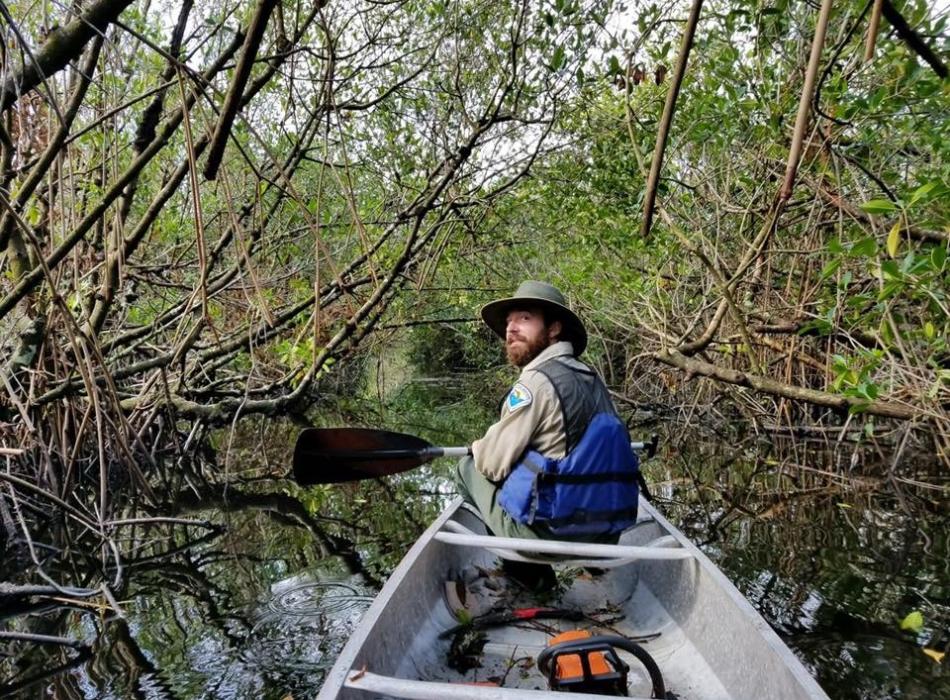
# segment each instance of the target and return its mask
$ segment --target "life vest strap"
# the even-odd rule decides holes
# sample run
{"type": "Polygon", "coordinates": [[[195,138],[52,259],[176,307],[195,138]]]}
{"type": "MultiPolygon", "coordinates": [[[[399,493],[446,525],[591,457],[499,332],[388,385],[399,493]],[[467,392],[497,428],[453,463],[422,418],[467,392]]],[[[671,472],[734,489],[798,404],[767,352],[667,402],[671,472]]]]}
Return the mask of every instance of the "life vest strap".
{"type": "Polygon", "coordinates": [[[612,522],[627,520],[635,520],[637,516],[637,507],[606,511],[594,511],[576,510],[570,516],[546,519],[544,523],[552,529],[571,525],[582,525],[591,523],[612,522]]]}

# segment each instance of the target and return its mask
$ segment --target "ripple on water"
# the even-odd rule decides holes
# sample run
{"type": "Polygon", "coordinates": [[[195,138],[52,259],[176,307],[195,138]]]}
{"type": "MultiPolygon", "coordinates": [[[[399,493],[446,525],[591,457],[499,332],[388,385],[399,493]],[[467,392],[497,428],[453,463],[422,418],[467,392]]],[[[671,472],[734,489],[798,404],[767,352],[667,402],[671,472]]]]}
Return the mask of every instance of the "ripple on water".
{"type": "Polygon", "coordinates": [[[324,615],[333,615],[367,608],[373,600],[373,596],[366,595],[354,586],[344,582],[313,581],[302,583],[280,591],[266,603],[267,610],[276,615],[306,617],[324,615]]]}

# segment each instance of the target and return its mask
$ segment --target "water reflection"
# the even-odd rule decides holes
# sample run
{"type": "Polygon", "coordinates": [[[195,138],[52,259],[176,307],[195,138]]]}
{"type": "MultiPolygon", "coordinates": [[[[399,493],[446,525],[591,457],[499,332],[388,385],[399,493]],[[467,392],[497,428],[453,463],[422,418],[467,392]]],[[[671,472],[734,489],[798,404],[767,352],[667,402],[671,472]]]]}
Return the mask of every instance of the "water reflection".
{"type": "MultiPolygon", "coordinates": [[[[81,650],[13,643],[0,645],[0,695],[29,698],[157,699],[314,697],[326,673],[382,583],[427,523],[439,512],[451,490],[445,464],[387,481],[303,491],[283,482],[262,483],[253,488],[191,491],[176,499],[173,513],[214,521],[211,532],[175,525],[144,527],[125,540],[127,587],[115,593],[124,617],[117,617],[103,600],[63,606],[49,597],[32,598],[32,607],[10,611],[7,625],[16,630],[61,635],[82,642],[81,650]]],[[[715,471],[723,462],[702,451],[703,460],[685,453],[691,468],[677,471],[675,458],[650,467],[662,510],[708,553],[797,653],[834,699],[950,698],[946,668],[923,653],[923,648],[948,651],[950,614],[950,549],[942,509],[913,494],[872,496],[809,478],[784,491],[762,483],[776,476],[755,462],[731,461],[728,475],[715,471]],[[916,631],[901,631],[899,622],[914,609],[922,613],[923,623],[916,631]]]]}
{"type": "MultiPolygon", "coordinates": [[[[123,538],[127,588],[115,591],[116,605],[99,600],[65,606],[48,596],[23,598],[15,610],[8,606],[15,631],[60,635],[84,644],[80,653],[27,643],[0,640],[0,696],[39,698],[277,698],[314,696],[327,669],[379,588],[378,564],[366,558],[378,551],[372,540],[377,536],[348,517],[315,516],[308,501],[314,494],[288,495],[286,483],[274,482],[267,489],[214,491],[211,487],[181,495],[171,507],[177,515],[192,513],[217,524],[202,536],[183,525],[150,524],[136,531],[135,536],[123,538]]],[[[387,541],[398,546],[399,537],[387,541]]]]}
{"type": "MultiPolygon", "coordinates": [[[[8,694],[22,693],[21,697],[91,698],[284,698],[290,695],[311,696],[317,691],[328,668],[373,598],[372,591],[355,576],[345,580],[318,580],[326,571],[309,571],[275,582],[255,601],[228,609],[209,607],[208,589],[198,590],[175,586],[138,595],[126,606],[127,619],[116,618],[101,624],[92,616],[81,612],[72,622],[73,633],[81,631],[93,642],[88,652],[41,690],[26,677],[5,687],[8,694]],[[33,694],[25,694],[32,684],[33,694]]],[[[217,588],[214,595],[223,600],[223,588],[217,588]]]]}

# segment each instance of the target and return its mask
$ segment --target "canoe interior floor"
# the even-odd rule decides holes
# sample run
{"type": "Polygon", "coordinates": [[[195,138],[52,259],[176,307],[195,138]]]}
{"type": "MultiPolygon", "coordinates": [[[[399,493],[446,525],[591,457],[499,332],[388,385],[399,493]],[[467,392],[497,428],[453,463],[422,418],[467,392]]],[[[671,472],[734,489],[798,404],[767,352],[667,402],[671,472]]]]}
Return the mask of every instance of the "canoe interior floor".
{"type": "MultiPolygon", "coordinates": [[[[578,622],[547,619],[515,624],[507,624],[480,630],[483,638],[470,632],[457,634],[455,641],[439,638],[439,633],[452,626],[454,620],[446,602],[440,601],[419,630],[413,647],[405,657],[397,675],[405,678],[456,683],[494,682],[506,688],[547,689],[547,682],[535,663],[538,655],[553,635],[566,630],[585,629],[595,634],[618,635],[631,639],[645,639],[640,644],[657,662],[668,690],[679,700],[724,700],[731,697],[701,655],[647,587],[630,580],[636,577],[634,565],[593,577],[577,568],[561,572],[559,591],[556,595],[539,598],[526,593],[512,584],[508,585],[496,569],[477,567],[463,573],[470,607],[474,607],[476,615],[488,611],[543,606],[585,611],[589,618],[578,622]],[[449,658],[462,662],[460,671],[449,667],[449,658]]],[[[628,691],[631,696],[650,697],[651,685],[647,671],[640,662],[627,652],[620,652],[620,656],[629,666],[628,691]]]]}

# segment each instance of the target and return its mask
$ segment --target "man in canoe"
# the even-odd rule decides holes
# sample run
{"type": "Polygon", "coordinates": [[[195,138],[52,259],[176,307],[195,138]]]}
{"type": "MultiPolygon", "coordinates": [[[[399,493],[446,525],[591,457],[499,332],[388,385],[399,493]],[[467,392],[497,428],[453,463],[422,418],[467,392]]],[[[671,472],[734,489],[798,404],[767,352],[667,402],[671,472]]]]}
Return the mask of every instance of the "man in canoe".
{"type": "Polygon", "coordinates": [[[603,382],[595,371],[577,359],[587,346],[587,330],[557,288],[541,281],[524,281],[513,296],[488,303],[480,310],[484,322],[504,340],[508,361],[522,372],[503,402],[500,417],[472,447],[473,456],[459,462],[457,479],[461,496],[476,508],[495,536],[556,539],[590,542],[615,542],[621,532],[636,521],[638,461],[630,446],[629,436],[603,382]]]}

